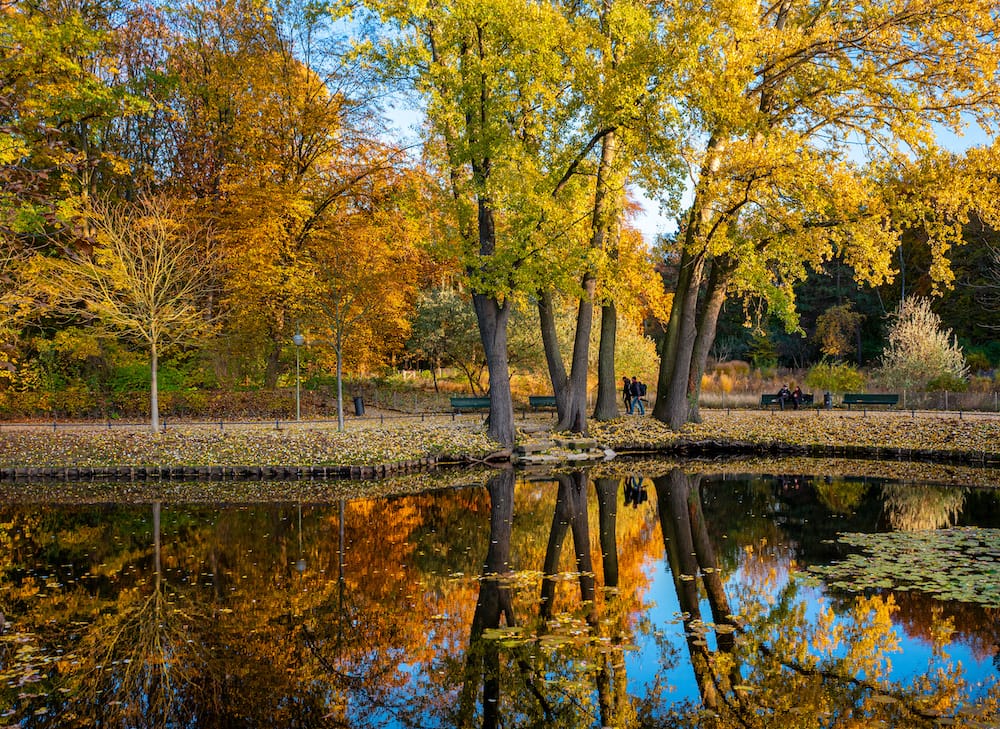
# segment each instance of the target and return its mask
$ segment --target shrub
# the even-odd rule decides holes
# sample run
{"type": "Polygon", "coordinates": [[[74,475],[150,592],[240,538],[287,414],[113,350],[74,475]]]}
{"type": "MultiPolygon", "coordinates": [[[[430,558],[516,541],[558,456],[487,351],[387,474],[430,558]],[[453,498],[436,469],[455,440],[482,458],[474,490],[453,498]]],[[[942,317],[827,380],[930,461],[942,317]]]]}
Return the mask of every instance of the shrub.
{"type": "Polygon", "coordinates": [[[53,411],[65,417],[74,418],[91,417],[99,413],[99,409],[97,399],[92,391],[82,382],[76,381],[65,386],[52,393],[50,402],[53,411]]]}
{"type": "Polygon", "coordinates": [[[762,370],[768,370],[777,367],[778,355],[776,347],[766,333],[758,333],[753,336],[749,351],[751,360],[755,368],[762,370]]]}
{"type": "Polygon", "coordinates": [[[814,339],[819,343],[821,352],[825,355],[835,357],[843,357],[853,352],[855,337],[864,317],[860,314],[854,311],[852,303],[848,303],[831,307],[817,318],[814,339]]]}
{"type": "Polygon", "coordinates": [[[969,372],[977,374],[991,371],[991,363],[989,359],[983,352],[977,351],[966,353],[965,362],[969,372]]]}
{"type": "Polygon", "coordinates": [[[805,383],[811,388],[818,391],[828,391],[834,393],[856,392],[865,390],[865,377],[860,371],[848,364],[832,362],[824,359],[809,370],[805,378],[805,383]]]}
{"type": "Polygon", "coordinates": [[[972,376],[969,381],[969,390],[973,392],[982,393],[987,393],[992,392],[995,388],[993,378],[986,376],[972,376]]]}
{"type": "Polygon", "coordinates": [[[937,391],[960,392],[966,392],[969,388],[969,383],[964,379],[956,377],[950,373],[945,373],[934,378],[929,381],[926,386],[926,390],[930,392],[937,391]]]}
{"type": "Polygon", "coordinates": [[[940,319],[931,309],[928,299],[912,297],[903,300],[891,317],[888,339],[877,374],[878,379],[888,387],[912,390],[926,389],[929,383],[941,377],[949,377],[949,381],[964,380],[968,374],[961,348],[953,339],[951,330],[942,329],[940,319]]]}
{"type": "Polygon", "coordinates": [[[751,366],[748,362],[740,360],[730,360],[728,361],[719,363],[713,368],[717,371],[726,373],[731,377],[735,379],[741,377],[748,377],[751,371],[751,366]]]}

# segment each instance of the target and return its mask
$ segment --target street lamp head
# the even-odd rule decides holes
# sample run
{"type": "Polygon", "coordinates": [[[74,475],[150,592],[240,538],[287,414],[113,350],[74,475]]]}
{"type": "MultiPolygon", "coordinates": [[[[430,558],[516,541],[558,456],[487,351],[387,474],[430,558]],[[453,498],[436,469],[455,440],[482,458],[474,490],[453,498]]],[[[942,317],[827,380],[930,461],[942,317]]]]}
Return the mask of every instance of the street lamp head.
{"type": "Polygon", "coordinates": [[[302,346],[305,342],[305,338],[302,334],[297,332],[293,337],[293,343],[297,346],[302,346]]]}

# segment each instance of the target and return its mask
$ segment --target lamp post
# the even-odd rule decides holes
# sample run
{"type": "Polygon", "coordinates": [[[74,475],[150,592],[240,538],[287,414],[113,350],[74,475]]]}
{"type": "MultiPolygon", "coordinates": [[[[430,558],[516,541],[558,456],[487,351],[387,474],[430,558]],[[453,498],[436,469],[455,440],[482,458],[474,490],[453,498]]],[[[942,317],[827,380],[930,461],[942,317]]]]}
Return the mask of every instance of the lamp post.
{"type": "Polygon", "coordinates": [[[296,404],[296,421],[301,421],[300,398],[300,353],[299,348],[304,344],[305,339],[301,333],[296,332],[293,338],[293,342],[296,348],[296,396],[295,400],[296,404]]]}

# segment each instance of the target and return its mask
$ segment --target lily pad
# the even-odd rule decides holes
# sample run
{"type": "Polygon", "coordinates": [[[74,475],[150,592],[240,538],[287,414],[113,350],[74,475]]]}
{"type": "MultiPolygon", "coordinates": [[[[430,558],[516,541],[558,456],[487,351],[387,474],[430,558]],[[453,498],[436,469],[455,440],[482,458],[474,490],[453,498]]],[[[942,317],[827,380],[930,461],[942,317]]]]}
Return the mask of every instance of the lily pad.
{"type": "Polygon", "coordinates": [[[858,548],[859,552],[831,565],[810,567],[809,571],[834,588],[855,591],[874,589],[888,589],[925,592],[940,599],[979,604],[990,607],[1000,607],[1000,582],[997,578],[1000,562],[995,550],[1000,543],[1000,529],[986,529],[970,527],[872,534],[843,533],[838,541],[842,544],[858,548]]]}

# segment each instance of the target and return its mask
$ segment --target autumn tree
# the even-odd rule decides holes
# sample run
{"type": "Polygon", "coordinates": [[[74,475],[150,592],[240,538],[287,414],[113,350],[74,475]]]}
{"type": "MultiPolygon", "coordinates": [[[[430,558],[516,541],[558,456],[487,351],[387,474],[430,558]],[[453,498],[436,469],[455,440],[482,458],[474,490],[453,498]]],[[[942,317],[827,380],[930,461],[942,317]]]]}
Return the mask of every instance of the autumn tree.
{"type": "Polygon", "coordinates": [[[998,195],[983,192],[996,178],[973,173],[989,155],[957,160],[934,150],[933,124],[959,129],[967,113],[988,128],[994,122],[997,108],[995,18],[989,2],[974,0],[948,0],[930,5],[910,0],[877,0],[859,3],[739,3],[680,8],[666,15],[666,28],[686,40],[678,45],[691,61],[682,65],[681,101],[692,144],[684,158],[692,172],[692,202],[683,220],[676,248],[678,281],[663,349],[654,417],[679,430],[700,393],[700,377],[723,302],[732,295],[759,299],[790,328],[795,329],[794,285],[812,268],[837,255],[853,267],[858,280],[876,285],[892,275],[892,255],[904,230],[921,225],[927,232],[933,256],[931,273],[947,285],[947,254],[971,208],[988,208],[998,195]],[[859,149],[869,156],[869,163],[859,162],[859,149]]]}
{"type": "Polygon", "coordinates": [[[146,108],[145,102],[114,75],[126,22],[115,25],[108,21],[115,8],[108,3],[69,4],[45,1],[36,3],[6,3],[0,11],[0,229],[0,331],[4,332],[5,357],[13,358],[26,347],[19,339],[26,319],[34,315],[19,302],[21,280],[27,275],[26,261],[37,253],[59,257],[64,250],[74,250],[81,241],[64,219],[94,194],[112,194],[129,172],[129,165],[110,137],[114,123],[126,124],[146,108]]]}
{"type": "MultiPolygon", "coordinates": [[[[602,420],[618,416],[618,381],[614,359],[618,306],[629,304],[629,295],[644,289],[642,285],[631,291],[627,284],[636,282],[635,273],[644,272],[649,282],[656,278],[650,265],[632,268],[644,258],[633,254],[634,246],[642,248],[641,238],[628,227],[627,185],[644,178],[664,201],[670,200],[678,177],[674,168],[677,117],[672,86],[677,58],[657,30],[656,7],[626,2],[574,3],[563,7],[577,29],[576,44],[566,48],[575,95],[569,106],[580,105],[579,122],[582,132],[572,136],[560,129],[553,134],[574,158],[556,189],[556,197],[568,175],[582,173],[594,179],[587,189],[588,249],[582,256],[581,296],[569,376],[565,375],[551,348],[547,347],[550,371],[560,409],[559,428],[586,432],[587,348],[596,305],[600,306],[600,338],[597,364],[598,390],[594,416],[602,420]],[[561,379],[567,380],[566,395],[561,397],[561,379]]],[[[539,306],[544,330],[547,308],[539,306]]]]}
{"type": "MultiPolygon", "coordinates": [[[[406,223],[382,195],[376,195],[379,202],[367,208],[358,206],[353,213],[343,215],[333,224],[324,225],[309,235],[303,247],[303,253],[307,261],[304,280],[304,314],[310,330],[305,333],[307,341],[331,347],[335,356],[338,426],[343,430],[343,366],[350,347],[354,362],[374,364],[381,353],[399,350],[409,334],[409,318],[416,294],[422,257],[412,230],[408,232],[406,223]]],[[[389,186],[375,185],[384,192],[389,186]]]]}
{"type": "Polygon", "coordinates": [[[83,316],[109,335],[119,335],[141,345],[148,354],[150,366],[150,428],[155,433],[159,430],[158,363],[163,350],[171,346],[196,340],[209,330],[210,324],[203,308],[209,294],[206,272],[211,258],[211,237],[206,231],[192,225],[184,205],[163,195],[149,195],[132,204],[93,203],[86,215],[87,224],[96,236],[91,250],[60,259],[37,256],[33,259],[32,292],[36,295],[25,300],[27,306],[38,297],[70,316],[83,316]]]}
{"type": "Polygon", "coordinates": [[[450,198],[449,228],[472,298],[489,373],[490,395],[489,435],[503,444],[513,444],[515,434],[509,376],[508,325],[516,296],[538,291],[540,282],[548,277],[545,234],[538,228],[542,208],[554,217],[546,228],[570,230],[572,216],[550,204],[553,187],[547,170],[540,168],[535,148],[546,138],[545,129],[562,124],[566,114],[557,102],[566,73],[559,49],[560,40],[572,32],[565,17],[553,7],[531,3],[486,2],[444,6],[371,2],[370,7],[379,20],[395,31],[374,51],[388,77],[407,79],[411,89],[428,99],[427,115],[433,143],[427,146],[450,198]]]}
{"type": "Polygon", "coordinates": [[[219,312],[227,333],[223,346],[251,378],[272,388],[278,384],[284,353],[305,311],[310,273],[309,237],[327,237],[344,207],[354,204],[353,195],[373,178],[403,165],[401,150],[380,140],[377,118],[361,87],[364,70],[350,64],[330,27],[331,17],[302,2],[279,4],[234,0],[224,3],[175,7],[169,15],[170,39],[168,69],[177,82],[167,104],[176,113],[169,131],[177,140],[171,168],[171,183],[193,193],[201,213],[214,221],[219,236],[219,312]]]}
{"type": "Polygon", "coordinates": [[[816,329],[814,337],[820,345],[820,351],[825,355],[839,359],[850,353],[855,347],[854,341],[863,318],[861,314],[855,311],[851,302],[831,307],[817,318],[816,329]]]}
{"type": "Polygon", "coordinates": [[[464,374],[473,394],[479,394],[479,390],[483,365],[482,347],[474,312],[469,303],[455,288],[443,287],[422,292],[418,295],[408,349],[411,354],[426,361],[432,372],[435,390],[438,391],[438,370],[442,365],[457,367],[464,374]]]}

